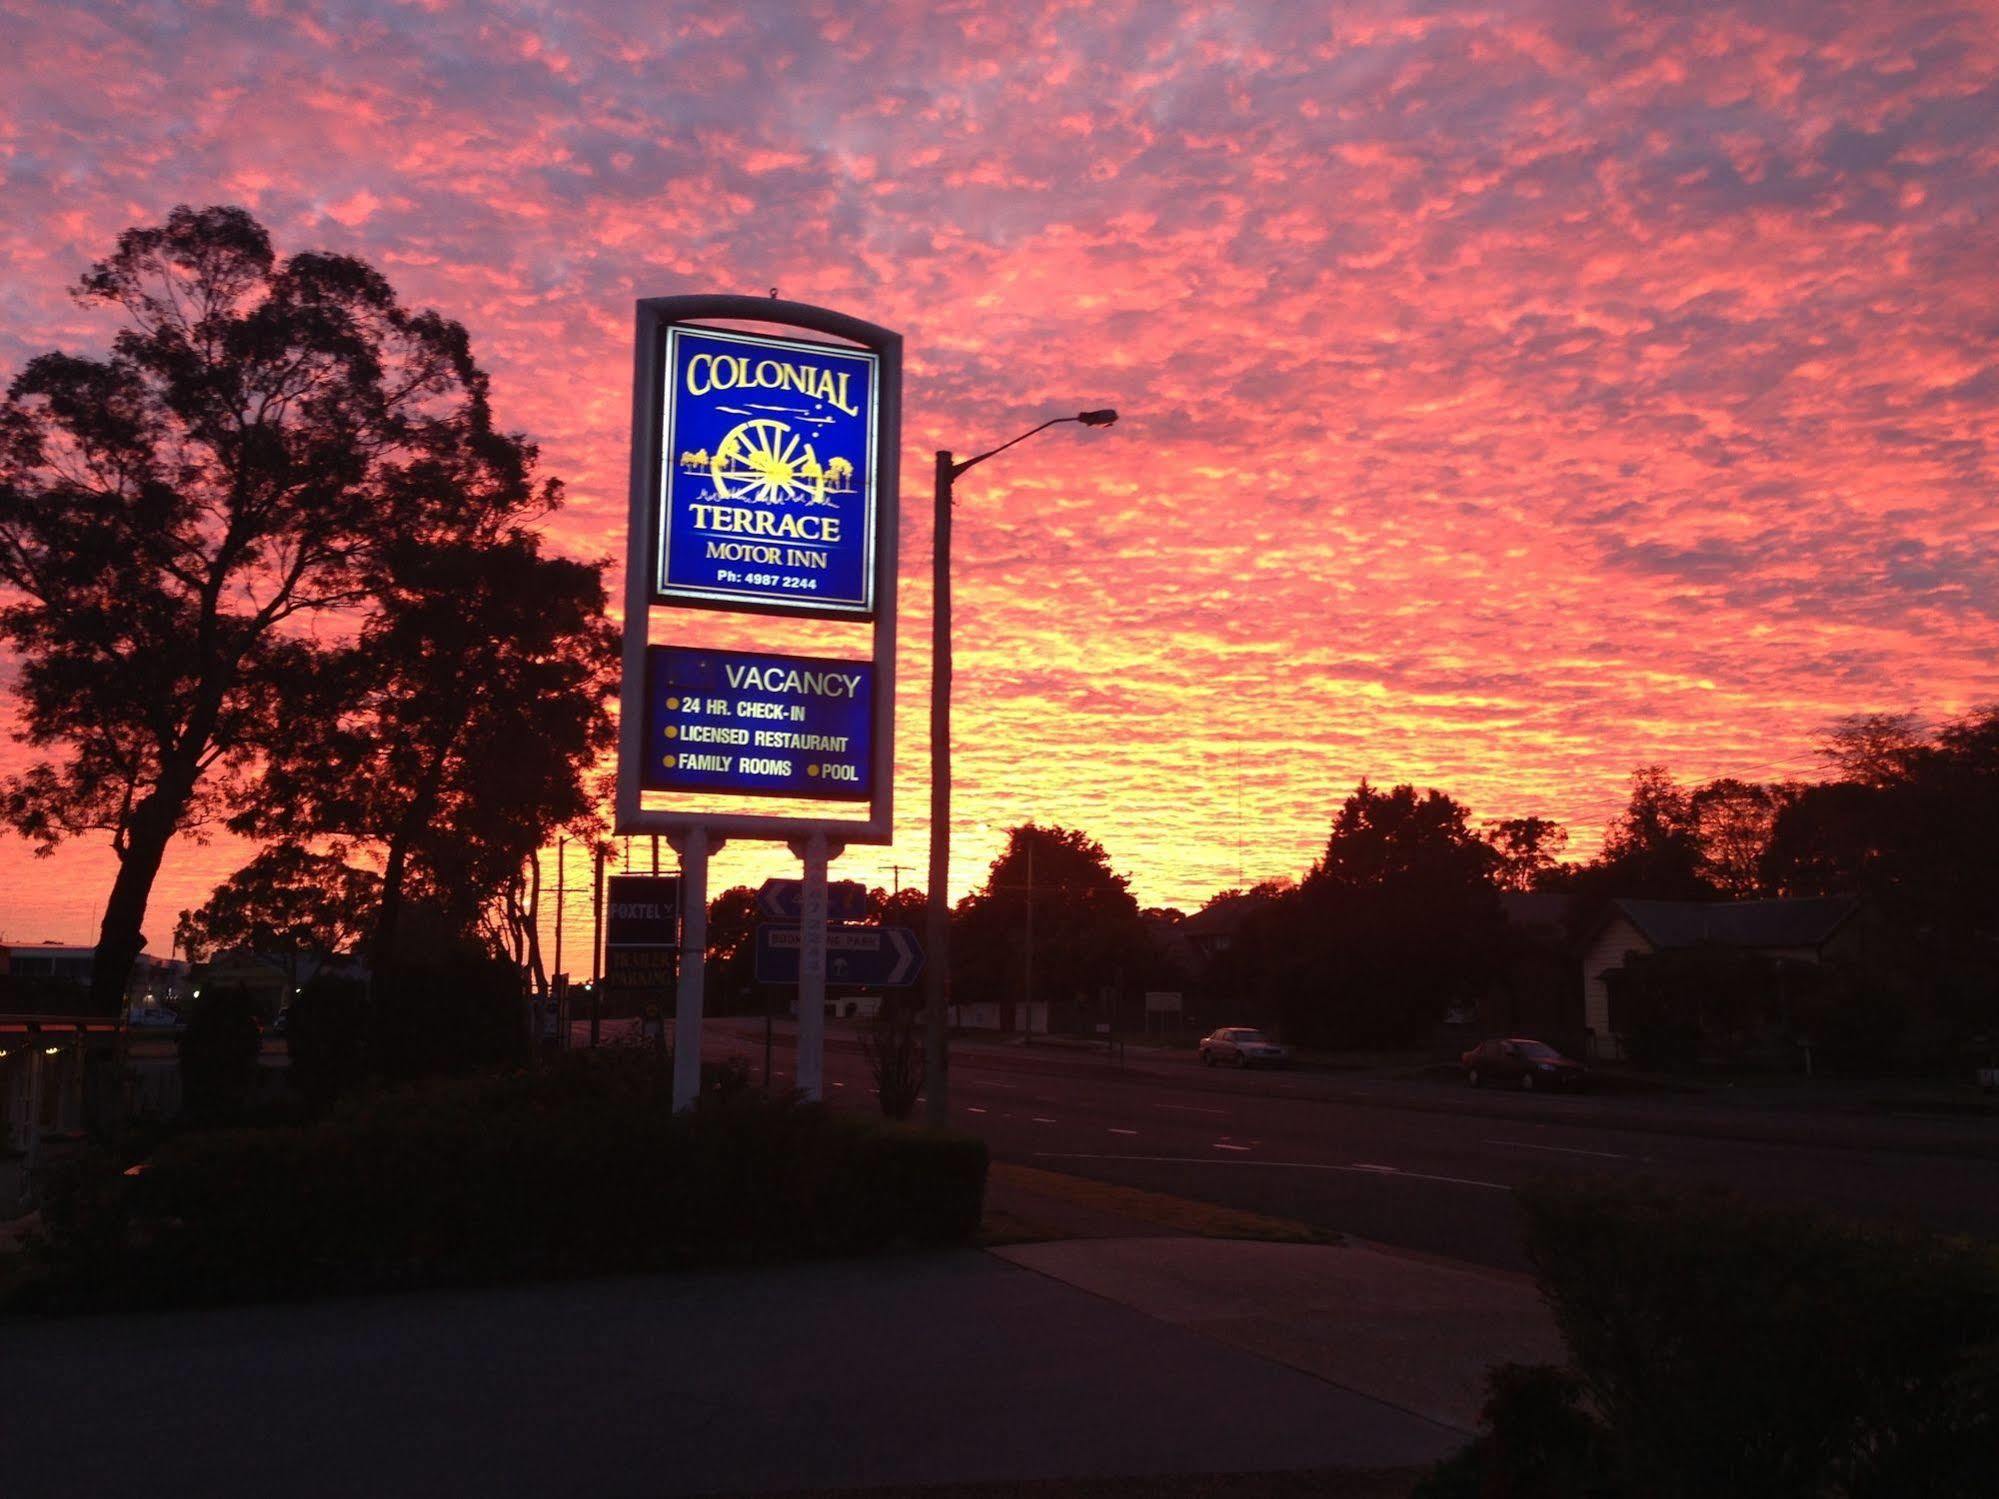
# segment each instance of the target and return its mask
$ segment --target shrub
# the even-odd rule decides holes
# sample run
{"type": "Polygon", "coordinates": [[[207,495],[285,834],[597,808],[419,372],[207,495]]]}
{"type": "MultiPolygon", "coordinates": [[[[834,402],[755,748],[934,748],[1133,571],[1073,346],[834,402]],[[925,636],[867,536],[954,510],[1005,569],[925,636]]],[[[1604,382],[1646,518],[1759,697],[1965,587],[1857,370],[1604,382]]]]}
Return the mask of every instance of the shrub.
{"type": "Polygon", "coordinates": [[[484,1068],[521,1064],[529,1054],[526,1001],[518,968],[504,957],[471,942],[441,942],[418,958],[402,958],[379,967],[372,981],[366,1074],[401,1081],[468,1073],[484,1068]]]}
{"type": "Polygon", "coordinates": [[[324,973],[313,976],[290,1006],[286,1037],[289,1065],[287,1071],[290,1084],[314,1111],[324,1112],[342,1095],[358,1087],[366,1077],[369,1022],[367,985],[361,980],[324,973]]]}
{"type": "Polygon", "coordinates": [[[1999,1444],[1999,1264],[1993,1248],[1843,1224],[1812,1215],[1758,1209],[1723,1191],[1677,1191],[1641,1184],[1543,1186],[1522,1194],[1532,1260],[1570,1351],[1579,1396],[1565,1415],[1557,1402],[1561,1376],[1512,1374],[1495,1383],[1489,1434],[1457,1467],[1473,1466],[1489,1488],[1432,1492],[1536,1493],[1502,1484],[1531,1455],[1572,1466],[1547,1469],[1542,1493],[1724,1499],[1728,1496],[1950,1496],[1989,1492],[1989,1455],[1999,1444]]]}
{"type": "Polygon", "coordinates": [[[243,1112],[255,1084],[261,1040],[257,1007],[247,992],[239,987],[212,987],[206,995],[195,1002],[177,1046],[182,1089],[182,1108],[191,1123],[213,1123],[231,1120],[243,1112]]]}
{"type": "Polygon", "coordinates": [[[1488,1374],[1488,1398],[1480,1419],[1487,1432],[1426,1476],[1411,1499],[1551,1499],[1614,1492],[1607,1487],[1602,1429],[1583,1405],[1585,1391],[1579,1379],[1568,1371],[1544,1365],[1504,1364],[1488,1374]]]}
{"type": "Polygon", "coordinates": [[[898,998],[886,1002],[861,1037],[861,1048],[875,1085],[878,1101],[884,1116],[897,1120],[908,1119],[924,1086],[924,1051],[917,1006],[912,1001],[898,998]]]}
{"type": "Polygon", "coordinates": [[[614,1056],[575,1054],[542,1072],[426,1083],[356,1098],[314,1125],[190,1134],[166,1144],[138,1177],[95,1178],[73,1214],[52,1222],[39,1252],[41,1305],[76,1306],[231,1300],[856,1253],[901,1244],[961,1243],[978,1224],[987,1157],[979,1140],[896,1129],[730,1086],[721,1068],[694,1110],[672,1112],[669,1068],[641,1049],[614,1056]]]}

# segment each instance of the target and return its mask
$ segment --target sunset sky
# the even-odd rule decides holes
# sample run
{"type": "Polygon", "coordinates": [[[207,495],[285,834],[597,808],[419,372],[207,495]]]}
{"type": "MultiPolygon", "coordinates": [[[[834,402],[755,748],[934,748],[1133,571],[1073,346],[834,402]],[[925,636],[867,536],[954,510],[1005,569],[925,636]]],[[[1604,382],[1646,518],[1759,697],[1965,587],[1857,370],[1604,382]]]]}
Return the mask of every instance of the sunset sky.
{"type": "MultiPolygon", "coordinates": [[[[531,434],[571,498],[550,529],[563,551],[623,555],[633,299],[689,291],[780,292],[891,326],[907,339],[897,846],[853,851],[833,872],[882,884],[924,878],[931,451],[986,448],[1051,415],[1114,405],[1124,419],[1107,433],[1060,427],[966,476],[957,519],[957,889],[982,879],[1005,826],[1033,817],[1089,830],[1148,904],[1196,905],[1222,886],[1303,871],[1340,799],[1362,776],[1445,788],[1486,819],[1535,813],[1565,821],[1587,855],[1638,764],[1662,762],[1684,779],[1812,775],[1821,729],[1850,711],[1913,709],[1933,718],[1999,697],[1999,7],[1989,3],[1521,4],[892,3],[62,4],[0,1],[0,379],[46,348],[101,352],[113,325],[68,301],[65,287],[129,225],[159,221],[176,202],[244,204],[286,250],[333,249],[367,257],[403,292],[467,324],[505,424],[531,434]]],[[[92,941],[110,876],[106,849],[77,845],[41,862],[0,834],[0,936],[92,941]]],[[[176,844],[152,898],[149,951],[249,850],[226,839],[176,844]]],[[[730,846],[715,886],[797,870],[777,846],[730,846]]],[[[865,637],[792,631],[781,647],[842,649],[865,637]]],[[[658,610],[657,640],[713,622],[658,610]]],[[[572,894],[569,942],[589,932],[572,894]]]]}

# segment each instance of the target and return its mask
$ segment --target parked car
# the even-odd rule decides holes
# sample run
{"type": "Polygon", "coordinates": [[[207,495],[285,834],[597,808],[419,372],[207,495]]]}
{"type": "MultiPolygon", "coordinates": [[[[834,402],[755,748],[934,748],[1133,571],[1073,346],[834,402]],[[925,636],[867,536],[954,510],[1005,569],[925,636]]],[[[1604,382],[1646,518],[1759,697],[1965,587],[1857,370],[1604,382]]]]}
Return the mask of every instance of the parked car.
{"type": "Polygon", "coordinates": [[[1488,1082],[1507,1083],[1526,1091],[1538,1089],[1573,1089],[1586,1085],[1588,1068],[1538,1040],[1517,1038],[1488,1039],[1460,1056],[1467,1083],[1476,1088],[1488,1082]]]}
{"type": "Polygon", "coordinates": [[[1197,1044],[1202,1063],[1211,1066],[1225,1063],[1239,1067],[1256,1065],[1281,1066],[1292,1060],[1290,1048],[1269,1038],[1258,1029],[1241,1027],[1226,1027],[1215,1030],[1197,1044]]]}
{"type": "Polygon", "coordinates": [[[128,1026],[137,1029],[167,1029],[177,1027],[181,1022],[177,1012],[163,1007],[134,1006],[128,1014],[128,1026]]]}

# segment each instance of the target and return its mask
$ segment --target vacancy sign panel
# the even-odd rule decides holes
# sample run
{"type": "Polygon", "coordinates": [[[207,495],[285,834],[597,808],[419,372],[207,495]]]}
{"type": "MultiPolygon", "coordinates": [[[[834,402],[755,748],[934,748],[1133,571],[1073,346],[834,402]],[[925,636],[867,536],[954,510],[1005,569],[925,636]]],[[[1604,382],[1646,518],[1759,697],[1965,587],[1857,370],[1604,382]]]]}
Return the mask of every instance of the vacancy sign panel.
{"type": "Polygon", "coordinates": [[[873,796],[874,665],[870,662],[650,645],[647,652],[643,789],[865,801],[873,796]]]}

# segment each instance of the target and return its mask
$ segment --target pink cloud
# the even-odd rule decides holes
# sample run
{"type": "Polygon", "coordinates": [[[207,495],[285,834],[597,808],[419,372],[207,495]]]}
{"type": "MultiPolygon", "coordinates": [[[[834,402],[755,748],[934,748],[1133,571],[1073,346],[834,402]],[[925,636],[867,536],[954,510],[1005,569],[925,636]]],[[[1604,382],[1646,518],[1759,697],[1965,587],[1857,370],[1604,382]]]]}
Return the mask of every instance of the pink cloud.
{"type": "MultiPolygon", "coordinates": [[[[867,878],[920,864],[930,451],[996,443],[1051,412],[1112,403],[1128,418],[1106,434],[1053,431],[965,480],[959,542],[959,884],[977,878],[1003,824],[1031,816],[1088,827],[1152,901],[1195,902],[1225,883],[1301,869],[1339,796],[1362,775],[1438,783],[1490,816],[1537,812],[1571,821],[1585,853],[1634,763],[1661,759],[1686,776],[1810,772],[1813,735],[1837,713],[1906,705],[1941,714],[1999,695],[1999,518],[1994,451],[1999,32],[1991,5],[1669,7],[1560,0],[1526,9],[1096,5],[529,6],[372,4],[106,12],[0,3],[17,48],[0,60],[0,371],[47,347],[100,347],[110,330],[66,301],[65,286],[125,228],[182,201],[249,201],[287,247],[351,250],[385,267],[406,295],[467,321],[507,422],[533,433],[573,498],[551,531],[583,555],[622,546],[631,299],[676,290],[784,291],[902,328],[908,339],[901,844],[851,857],[867,878]]],[[[0,909],[10,934],[85,936],[104,887],[101,855],[82,849],[38,866],[0,842],[0,909]]],[[[225,842],[179,848],[151,924],[156,937],[243,854],[225,842]]],[[[733,849],[720,878],[761,875],[780,861],[733,849]]],[[[658,632],[731,626],[662,616],[658,632]]]]}

